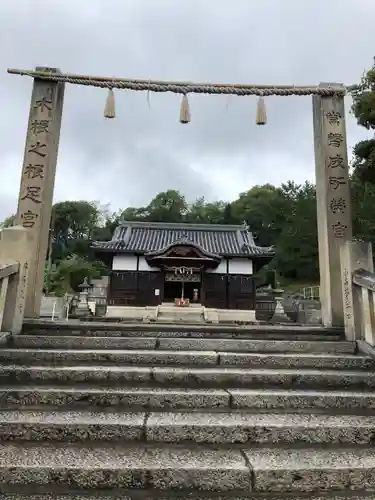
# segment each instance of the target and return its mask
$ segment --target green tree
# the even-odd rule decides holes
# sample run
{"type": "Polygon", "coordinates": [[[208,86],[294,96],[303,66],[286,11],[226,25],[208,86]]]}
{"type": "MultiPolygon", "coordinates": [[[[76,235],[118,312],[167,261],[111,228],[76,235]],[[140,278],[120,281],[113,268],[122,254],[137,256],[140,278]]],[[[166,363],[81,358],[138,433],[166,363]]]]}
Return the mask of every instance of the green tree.
{"type": "Polygon", "coordinates": [[[353,233],[354,237],[360,240],[372,242],[373,247],[375,247],[375,184],[363,181],[356,171],[351,177],[352,208],[353,218],[353,233]]]}
{"type": "MultiPolygon", "coordinates": [[[[363,76],[360,83],[351,90],[351,94],[353,101],[351,110],[357,120],[357,123],[368,130],[375,130],[375,65],[368,71],[363,76]]],[[[357,143],[354,148],[354,154],[353,165],[356,175],[363,180],[375,183],[375,138],[371,138],[357,143]]]]}
{"type": "Polygon", "coordinates": [[[255,186],[249,190],[240,194],[238,199],[231,204],[231,218],[238,223],[246,221],[257,239],[257,243],[262,246],[277,245],[278,239],[282,231],[289,208],[287,200],[280,189],[269,184],[261,186],[255,186]]]}
{"type": "Polygon", "coordinates": [[[131,207],[127,207],[121,214],[121,216],[122,220],[131,221],[145,221],[148,219],[149,215],[147,209],[144,207],[139,208],[131,207]]]}
{"type": "Polygon", "coordinates": [[[97,278],[107,273],[109,271],[101,261],[89,261],[77,255],[72,255],[55,264],[48,274],[46,281],[46,288],[48,289],[48,293],[53,293],[59,296],[63,295],[66,293],[79,292],[79,286],[87,276],[89,280],[97,278]]]}
{"type": "Polygon", "coordinates": [[[190,223],[213,224],[218,224],[223,223],[225,207],[226,205],[224,201],[206,202],[205,197],[200,197],[191,204],[188,208],[187,212],[185,216],[185,221],[190,223]]]}
{"type": "Polygon", "coordinates": [[[84,201],[64,201],[54,205],[52,211],[52,226],[53,230],[52,261],[61,260],[72,254],[77,254],[84,258],[92,258],[92,252],[90,249],[91,242],[97,231],[98,226],[103,225],[103,215],[97,203],[84,201]]]}
{"type": "Polygon", "coordinates": [[[1,229],[13,226],[16,218],[16,215],[14,214],[5,218],[0,224],[0,229],[1,229]]]}
{"type": "Polygon", "coordinates": [[[282,225],[282,230],[276,244],[276,255],[274,261],[274,267],[282,277],[293,280],[316,282],[319,278],[319,262],[317,228],[316,193],[315,186],[308,182],[302,185],[298,185],[293,182],[289,182],[282,185],[280,190],[285,200],[285,204],[288,208],[284,215],[285,219],[282,225]]]}
{"type": "Polygon", "coordinates": [[[182,222],[187,211],[188,207],[184,196],[179,191],[173,190],[166,190],[168,191],[159,193],[150,203],[145,209],[146,220],[151,222],[182,222]]]}

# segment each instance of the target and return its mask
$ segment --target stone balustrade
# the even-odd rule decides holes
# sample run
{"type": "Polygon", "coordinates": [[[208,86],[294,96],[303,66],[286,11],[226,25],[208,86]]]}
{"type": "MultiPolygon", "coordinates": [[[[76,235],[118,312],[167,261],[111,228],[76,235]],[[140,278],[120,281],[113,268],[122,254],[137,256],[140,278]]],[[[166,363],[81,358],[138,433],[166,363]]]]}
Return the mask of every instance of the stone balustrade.
{"type": "Polygon", "coordinates": [[[353,280],[354,293],[357,297],[359,321],[360,320],[359,328],[357,332],[358,340],[364,341],[371,346],[375,348],[375,273],[363,269],[354,270],[352,278],[353,280]]]}
{"type": "Polygon", "coordinates": [[[366,242],[346,241],[341,245],[340,256],[343,300],[345,333],[347,340],[364,342],[371,346],[375,346],[375,278],[373,260],[373,255],[371,243],[366,242]]]}
{"type": "Polygon", "coordinates": [[[29,266],[31,251],[31,235],[29,231],[21,226],[13,226],[15,227],[5,228],[0,231],[0,333],[6,332],[17,333],[21,332],[24,316],[29,266]]]}

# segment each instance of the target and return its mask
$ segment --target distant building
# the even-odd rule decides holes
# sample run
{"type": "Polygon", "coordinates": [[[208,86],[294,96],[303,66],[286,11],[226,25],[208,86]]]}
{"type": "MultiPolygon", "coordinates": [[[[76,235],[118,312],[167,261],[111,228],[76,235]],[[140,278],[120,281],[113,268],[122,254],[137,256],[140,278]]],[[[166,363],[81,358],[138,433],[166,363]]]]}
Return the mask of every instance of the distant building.
{"type": "Polygon", "coordinates": [[[270,247],[260,247],[256,245],[252,234],[247,226],[220,225],[130,222],[123,222],[115,231],[111,241],[93,243],[93,248],[98,257],[108,264],[111,270],[108,289],[108,306],[155,306],[165,302],[172,302],[177,298],[188,298],[209,308],[224,309],[255,309],[255,286],[253,274],[274,257],[274,249],[270,247]]]}

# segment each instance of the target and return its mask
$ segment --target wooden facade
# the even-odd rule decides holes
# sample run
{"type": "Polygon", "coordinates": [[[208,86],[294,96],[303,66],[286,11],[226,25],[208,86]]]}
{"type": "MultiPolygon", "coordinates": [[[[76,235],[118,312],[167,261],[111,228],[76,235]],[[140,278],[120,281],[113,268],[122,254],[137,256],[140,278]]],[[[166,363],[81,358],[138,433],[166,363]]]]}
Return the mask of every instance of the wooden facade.
{"type": "Polygon", "coordinates": [[[160,296],[155,295],[155,289],[161,290],[164,286],[163,276],[162,272],[137,271],[112,271],[109,282],[108,293],[108,305],[135,306],[155,306],[160,304],[160,296]]]}
{"type": "MultiPolygon", "coordinates": [[[[160,304],[165,300],[164,289],[165,279],[163,271],[113,271],[110,276],[108,291],[108,305],[127,306],[155,306],[160,304]],[[158,289],[158,295],[154,292],[158,289]]],[[[222,274],[202,272],[201,279],[196,285],[200,290],[200,303],[205,306],[210,308],[227,309],[255,309],[255,284],[253,276],[222,274]]]]}

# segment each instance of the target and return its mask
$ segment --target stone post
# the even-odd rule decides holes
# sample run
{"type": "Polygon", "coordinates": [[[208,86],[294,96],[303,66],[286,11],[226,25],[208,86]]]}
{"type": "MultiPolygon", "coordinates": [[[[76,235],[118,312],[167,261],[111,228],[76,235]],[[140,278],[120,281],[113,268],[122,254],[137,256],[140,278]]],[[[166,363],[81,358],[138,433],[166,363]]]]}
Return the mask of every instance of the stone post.
{"type": "Polygon", "coordinates": [[[353,341],[361,338],[361,331],[363,331],[363,322],[361,306],[361,297],[362,291],[357,287],[353,287],[353,272],[359,269],[363,269],[372,272],[374,271],[372,247],[371,243],[365,242],[348,241],[342,243],[340,250],[343,298],[344,316],[345,334],[347,340],[353,341]]]}
{"type": "Polygon", "coordinates": [[[32,236],[28,230],[20,226],[15,226],[3,229],[0,233],[0,262],[6,262],[11,259],[19,264],[19,271],[9,277],[7,289],[3,299],[5,304],[0,304],[3,310],[3,319],[2,323],[4,331],[15,333],[21,332],[24,315],[29,271],[29,264],[32,246],[32,236]]]}
{"type": "MultiPolygon", "coordinates": [[[[324,326],[344,326],[344,316],[340,256],[340,244],[344,241],[350,241],[352,237],[352,226],[347,148],[345,118],[344,98],[340,96],[313,96],[314,141],[315,149],[318,232],[320,277],[320,296],[322,307],[322,320],[324,326]]],[[[339,84],[319,84],[323,87],[330,85],[337,87],[339,84]]]]}
{"type": "MultiPolygon", "coordinates": [[[[62,115],[64,91],[64,84],[35,78],[32,93],[20,188],[16,224],[28,228],[32,236],[31,251],[31,258],[29,266],[29,279],[26,300],[25,316],[31,318],[39,317],[44,279],[45,263],[48,245],[54,185],[60,133],[62,115]]],[[[60,73],[56,68],[37,67],[36,71],[49,71],[55,73],[60,73]]]]}

